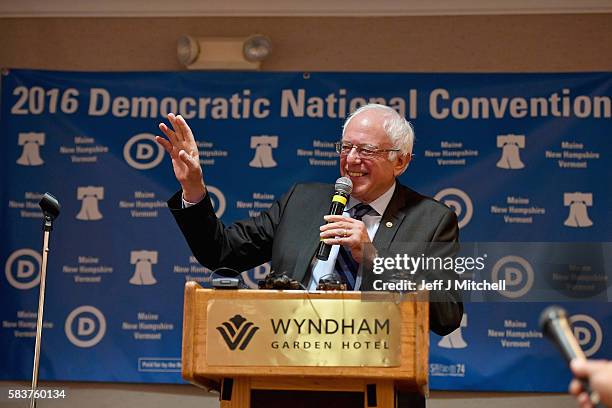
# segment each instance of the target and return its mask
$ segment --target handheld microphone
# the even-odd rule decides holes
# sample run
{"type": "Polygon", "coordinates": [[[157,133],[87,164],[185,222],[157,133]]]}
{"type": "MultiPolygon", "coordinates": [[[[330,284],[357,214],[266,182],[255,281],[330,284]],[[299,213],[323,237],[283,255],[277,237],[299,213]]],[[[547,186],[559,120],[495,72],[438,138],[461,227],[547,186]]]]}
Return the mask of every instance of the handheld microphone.
{"type": "MultiPolygon", "coordinates": [[[[332,198],[332,203],[330,208],[329,215],[342,215],[343,212],[353,187],[352,182],[348,177],[341,177],[336,180],[334,189],[336,189],[332,198]]],[[[316,258],[320,260],[327,260],[331,249],[331,245],[325,244],[321,239],[316,254],[316,258]]]]}
{"type": "MultiPolygon", "coordinates": [[[[572,331],[564,309],[558,306],[553,305],[546,308],[540,315],[539,324],[544,335],[555,344],[568,364],[575,358],[582,359],[587,359],[572,331]]],[[[583,390],[588,394],[592,404],[597,407],[601,407],[599,393],[591,391],[588,381],[588,379],[580,378],[579,380],[582,384],[583,390]]]]}

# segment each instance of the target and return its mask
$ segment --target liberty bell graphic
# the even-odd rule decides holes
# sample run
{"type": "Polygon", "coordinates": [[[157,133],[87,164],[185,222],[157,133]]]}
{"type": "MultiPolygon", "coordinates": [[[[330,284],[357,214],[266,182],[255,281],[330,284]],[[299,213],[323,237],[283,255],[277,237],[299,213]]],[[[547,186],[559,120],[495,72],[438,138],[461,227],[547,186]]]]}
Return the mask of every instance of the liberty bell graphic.
{"type": "Polygon", "coordinates": [[[157,283],[157,281],[153,275],[152,270],[152,264],[157,264],[158,260],[158,251],[139,250],[137,251],[131,251],[130,258],[130,263],[136,266],[133,276],[130,278],[129,283],[135,285],[153,285],[157,283]]]}
{"type": "Polygon", "coordinates": [[[510,134],[508,135],[499,135],[497,138],[497,147],[502,149],[502,155],[496,165],[498,168],[509,169],[523,169],[525,166],[520,157],[520,149],[525,147],[525,135],[518,135],[510,134]]]}
{"type": "Polygon", "coordinates": [[[25,166],[38,166],[44,163],[43,159],[40,156],[40,146],[45,145],[45,133],[40,133],[31,132],[27,133],[19,133],[18,140],[19,146],[23,146],[23,150],[21,156],[17,159],[16,163],[25,166]]]}
{"type": "Polygon", "coordinates": [[[77,188],[77,199],[82,200],[82,205],[80,210],[76,217],[76,219],[88,221],[100,220],[104,217],[99,210],[98,201],[104,199],[104,187],[98,186],[87,186],[77,188]]]}
{"type": "Polygon", "coordinates": [[[278,148],[278,136],[261,135],[261,136],[251,136],[250,148],[255,149],[255,157],[250,161],[249,166],[256,168],[267,168],[276,167],[277,163],[272,156],[272,149],[278,148]]]}
{"type": "Polygon", "coordinates": [[[593,225],[593,223],[588,214],[587,207],[591,207],[593,204],[593,200],[592,193],[587,193],[575,192],[573,193],[564,193],[564,206],[569,206],[569,214],[567,218],[564,222],[564,225],[570,227],[589,227],[593,225]]]}

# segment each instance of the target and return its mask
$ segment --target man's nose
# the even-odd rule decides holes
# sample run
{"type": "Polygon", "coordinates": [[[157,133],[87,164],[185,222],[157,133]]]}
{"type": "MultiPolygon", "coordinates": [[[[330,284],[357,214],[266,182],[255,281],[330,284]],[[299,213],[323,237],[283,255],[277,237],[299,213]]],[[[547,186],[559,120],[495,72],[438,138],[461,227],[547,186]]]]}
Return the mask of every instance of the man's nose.
{"type": "Polygon", "coordinates": [[[356,146],[353,146],[349,152],[347,156],[347,161],[353,162],[362,160],[359,154],[356,146]]]}

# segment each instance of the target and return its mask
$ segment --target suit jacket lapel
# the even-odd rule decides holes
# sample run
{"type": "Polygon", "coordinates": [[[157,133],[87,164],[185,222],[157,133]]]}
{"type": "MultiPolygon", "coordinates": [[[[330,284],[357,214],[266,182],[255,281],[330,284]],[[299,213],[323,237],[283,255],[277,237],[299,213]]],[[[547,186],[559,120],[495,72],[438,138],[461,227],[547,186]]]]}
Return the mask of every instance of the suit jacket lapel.
{"type": "Polygon", "coordinates": [[[374,238],[373,243],[376,248],[388,248],[390,245],[406,215],[408,208],[408,200],[409,190],[398,182],[397,183],[396,188],[392,197],[383,215],[378,229],[374,238]]]}

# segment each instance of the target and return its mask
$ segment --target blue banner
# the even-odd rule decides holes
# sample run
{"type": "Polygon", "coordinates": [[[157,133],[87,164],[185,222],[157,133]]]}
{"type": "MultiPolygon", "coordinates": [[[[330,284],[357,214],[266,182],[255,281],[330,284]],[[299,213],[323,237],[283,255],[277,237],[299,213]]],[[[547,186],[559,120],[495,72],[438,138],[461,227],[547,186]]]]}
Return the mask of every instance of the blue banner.
{"type": "MultiPolygon", "coordinates": [[[[180,368],[183,286],[190,279],[207,286],[211,272],[193,258],[164,202],[180,187],[173,176],[170,160],[154,141],[158,125],[170,111],[184,115],[196,135],[205,176],[218,216],[227,223],[263,212],[294,183],[306,181],[333,182],[338,176],[338,159],[332,143],[341,138],[341,126],[347,113],[368,102],[389,104],[414,123],[416,131],[415,157],[401,180],[405,184],[452,207],[459,217],[461,241],[612,242],[612,161],[612,73],[541,74],[222,73],[89,73],[12,70],[2,73],[1,115],[3,147],[0,151],[0,264],[5,267],[0,279],[0,379],[28,379],[31,374],[41,260],[42,224],[38,202],[46,190],[59,197],[63,207],[51,236],[40,378],[54,380],[181,383],[180,368]]],[[[511,391],[566,391],[570,375],[558,353],[539,331],[537,318],[547,304],[519,301],[530,289],[539,268],[517,254],[506,254],[493,261],[497,273],[508,281],[511,303],[467,303],[461,328],[445,338],[431,334],[430,381],[432,389],[511,391]]],[[[590,358],[611,358],[612,311],[607,303],[565,302],[576,336],[590,358]]],[[[267,264],[249,271],[247,282],[251,287],[271,269],[267,264]]]]}

